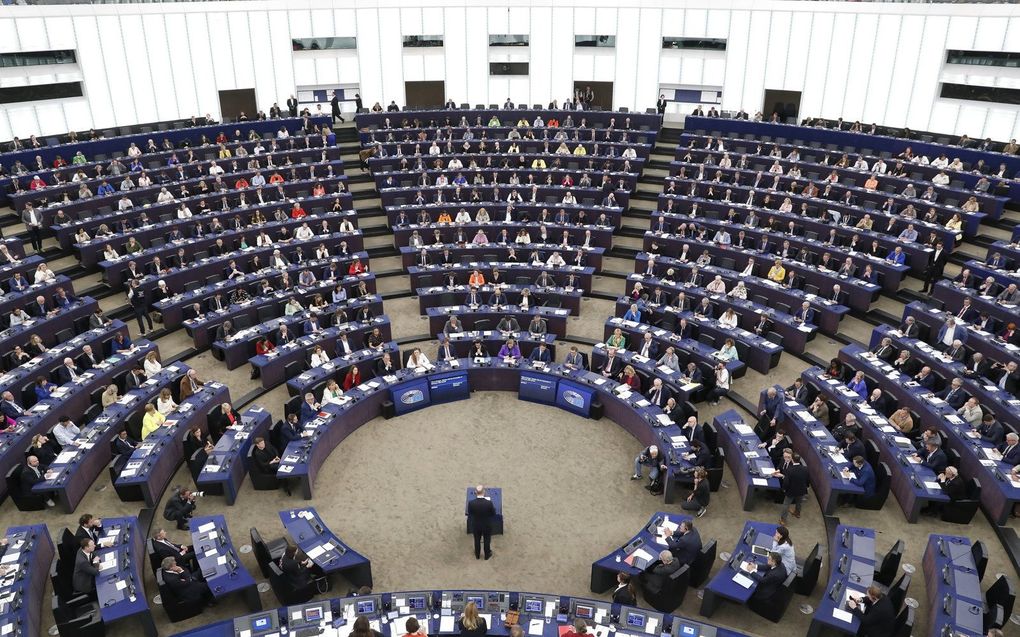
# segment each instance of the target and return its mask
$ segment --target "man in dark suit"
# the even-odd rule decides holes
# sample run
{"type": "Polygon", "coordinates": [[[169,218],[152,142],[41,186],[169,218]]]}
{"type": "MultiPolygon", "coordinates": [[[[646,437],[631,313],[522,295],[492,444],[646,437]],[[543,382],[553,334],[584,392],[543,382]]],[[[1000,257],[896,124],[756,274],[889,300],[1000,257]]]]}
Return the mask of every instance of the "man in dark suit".
{"type": "Polygon", "coordinates": [[[482,545],[484,541],[484,556],[486,560],[492,558],[491,541],[492,527],[496,513],[495,508],[490,499],[485,496],[484,486],[478,485],[475,490],[475,496],[468,504],[468,521],[471,528],[474,540],[474,550],[476,559],[481,559],[482,545]]]}
{"type": "MultiPolygon", "coordinates": [[[[46,468],[41,465],[38,458],[34,455],[30,455],[26,459],[21,471],[20,477],[22,492],[24,496],[34,495],[33,490],[34,485],[44,481],[46,468]]],[[[56,506],[52,499],[47,499],[46,504],[51,507],[56,506]]]]}
{"type": "Polygon", "coordinates": [[[896,351],[891,338],[887,337],[882,339],[880,343],[873,351],[876,356],[887,363],[892,361],[896,351]]]}
{"type": "Polygon", "coordinates": [[[888,415],[888,410],[889,406],[888,399],[879,388],[874,388],[868,398],[867,402],[870,407],[883,416],[888,415]]]}
{"type": "Polygon", "coordinates": [[[552,362],[551,352],[550,352],[546,343],[542,340],[537,347],[533,349],[528,358],[529,361],[536,361],[544,363],[548,363],[552,362]]]}
{"type": "Polygon", "coordinates": [[[60,384],[65,384],[73,381],[80,377],[83,372],[81,368],[77,366],[72,358],[66,357],[57,372],[58,380],[60,384]]]}
{"type": "Polygon", "coordinates": [[[770,321],[766,314],[763,313],[759,315],[759,320],[753,329],[754,333],[760,336],[764,336],[768,334],[772,327],[772,321],[770,321]]]}
{"type": "Polygon", "coordinates": [[[782,563],[780,554],[770,550],[767,560],[767,565],[763,571],[759,568],[749,575],[759,583],[748,601],[748,605],[752,610],[769,608],[777,602],[782,587],[788,574],[782,563]]]}
{"type": "Polygon", "coordinates": [[[662,382],[661,378],[654,378],[651,387],[646,395],[647,400],[654,405],[660,408],[664,407],[671,396],[671,392],[662,382]]]}
{"type": "Polygon", "coordinates": [[[791,447],[783,450],[783,462],[773,475],[781,480],[784,497],[782,504],[783,508],[779,520],[785,525],[789,515],[800,518],[802,505],[807,496],[809,479],[806,467],[802,465],[800,456],[791,447]]]}
{"type": "Polygon", "coordinates": [[[785,389],[785,394],[788,399],[794,400],[803,406],[807,406],[810,401],[810,395],[807,386],[804,384],[803,379],[798,377],[793,384],[785,389]]]}
{"type": "Polygon", "coordinates": [[[143,369],[137,366],[129,372],[125,379],[125,387],[130,390],[138,387],[147,380],[143,369]]]}
{"type": "Polygon", "coordinates": [[[607,350],[607,359],[599,366],[599,370],[606,378],[612,378],[618,376],[623,366],[621,359],[616,356],[617,348],[613,347],[609,347],[607,350]]]}
{"type": "Polygon", "coordinates": [[[133,452],[137,448],[138,442],[128,437],[128,433],[125,428],[119,432],[113,443],[113,451],[118,457],[118,464],[125,464],[133,452]]]}
{"type": "Polygon", "coordinates": [[[846,458],[851,459],[857,456],[866,457],[865,447],[862,441],[860,441],[854,433],[848,433],[844,437],[844,441],[840,446],[843,451],[843,454],[846,458]]]}
{"type": "Polygon", "coordinates": [[[932,292],[936,283],[943,278],[945,267],[948,261],[949,253],[945,248],[942,241],[938,241],[935,246],[933,252],[929,253],[928,264],[924,281],[921,291],[922,295],[932,292]]]}
{"type": "Polygon", "coordinates": [[[195,580],[191,574],[177,564],[174,557],[165,557],[161,563],[161,570],[162,578],[166,586],[178,601],[183,603],[202,601],[209,605],[213,605],[214,601],[211,590],[205,582],[195,580]]]}
{"type": "MultiPolygon", "coordinates": [[[[967,400],[967,393],[963,388],[963,381],[958,378],[954,378],[952,382],[939,392],[934,395],[945,402],[954,409],[960,409],[967,400]]],[[[929,368],[922,368],[920,373],[924,374],[924,370],[929,368]]]]}
{"type": "Polygon", "coordinates": [[[997,364],[989,371],[989,377],[993,379],[996,385],[1011,395],[1016,396],[1020,387],[1020,371],[1016,361],[1010,361],[1004,366],[997,364]]]}
{"type": "Polygon", "coordinates": [[[1002,455],[1002,461],[1008,464],[1015,466],[1020,465],[1020,437],[1015,433],[1011,432],[1006,435],[1006,439],[1004,443],[999,445],[998,449],[1002,455]]]}
{"type": "Polygon", "coordinates": [[[297,117],[298,113],[298,102],[296,98],[292,95],[287,99],[286,103],[290,117],[297,117]]]}
{"type": "Polygon", "coordinates": [[[168,539],[167,533],[164,528],[159,528],[153,537],[152,542],[153,549],[156,555],[161,562],[169,557],[174,559],[177,565],[186,568],[191,568],[195,559],[195,554],[193,549],[187,545],[177,544],[168,539]]]}
{"type": "Polygon", "coordinates": [[[671,575],[679,570],[683,566],[678,560],[674,558],[673,554],[669,549],[665,549],[659,552],[659,559],[652,563],[642,575],[643,584],[643,588],[646,594],[657,594],[661,593],[668,583],[671,575]]]}
{"type": "Polygon", "coordinates": [[[769,387],[766,392],[763,402],[763,407],[759,412],[759,416],[755,431],[760,440],[764,441],[770,438],[775,429],[777,410],[782,403],[783,399],[775,387],[769,387]]]}
{"type": "Polygon", "coordinates": [[[576,346],[572,346],[566,357],[564,363],[566,365],[570,368],[577,369],[584,369],[584,360],[576,346]]]}
{"type": "Polygon", "coordinates": [[[192,516],[196,508],[195,500],[195,496],[190,489],[180,487],[174,488],[174,494],[168,499],[163,513],[164,519],[171,521],[175,521],[179,530],[189,530],[189,520],[192,516]]]}
{"type": "Polygon", "coordinates": [[[96,589],[95,584],[95,578],[99,573],[98,567],[99,557],[95,555],[96,543],[90,538],[82,538],[80,542],[80,550],[76,553],[72,578],[72,588],[75,593],[87,594],[94,597],[96,589]]]}
{"type": "Polygon", "coordinates": [[[886,597],[877,586],[871,585],[867,590],[866,596],[859,601],[852,598],[847,601],[847,605],[852,614],[860,618],[860,626],[857,632],[858,637],[891,637],[895,631],[895,619],[896,611],[887,595],[886,597]]]}
{"type": "Polygon", "coordinates": [[[919,333],[919,329],[913,316],[908,316],[898,329],[903,336],[909,338],[916,338],[919,333]]]}
{"type": "Polygon", "coordinates": [[[84,514],[79,519],[79,526],[75,533],[75,539],[79,542],[84,539],[90,539],[98,543],[103,531],[101,523],[101,518],[88,514],[84,514]]]}
{"type": "Polygon", "coordinates": [[[48,305],[44,296],[40,295],[39,294],[33,302],[28,305],[26,309],[29,315],[33,317],[45,317],[49,311],[48,305]]]}
{"type": "Polygon", "coordinates": [[[917,452],[916,457],[920,459],[924,465],[930,468],[937,475],[943,473],[948,465],[948,459],[945,453],[940,449],[940,441],[933,437],[925,441],[925,448],[917,452]]]}
{"type": "Polygon", "coordinates": [[[25,411],[14,399],[13,395],[9,390],[2,393],[2,400],[0,400],[0,413],[14,421],[25,415],[25,411]]]}
{"type": "Polygon", "coordinates": [[[77,365],[84,370],[88,370],[94,368],[98,363],[102,361],[101,357],[97,356],[90,345],[87,344],[83,346],[83,353],[77,358],[77,365]]]}
{"type": "Polygon", "coordinates": [[[682,565],[691,565],[702,549],[702,542],[699,533],[692,520],[683,520],[673,534],[666,537],[666,543],[676,560],[682,565]]]}
{"type": "Polygon", "coordinates": [[[217,293],[213,298],[209,300],[208,305],[209,311],[221,311],[227,308],[229,304],[224,298],[223,300],[222,294],[217,293]]]}

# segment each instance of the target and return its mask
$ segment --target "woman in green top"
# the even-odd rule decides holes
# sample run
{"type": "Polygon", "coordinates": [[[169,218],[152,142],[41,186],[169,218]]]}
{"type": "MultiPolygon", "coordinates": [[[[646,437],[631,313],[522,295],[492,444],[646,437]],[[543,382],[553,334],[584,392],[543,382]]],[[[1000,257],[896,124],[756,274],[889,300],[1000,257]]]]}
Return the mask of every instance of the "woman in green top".
{"type": "Polygon", "coordinates": [[[621,328],[616,328],[610,337],[606,340],[606,347],[613,347],[622,350],[626,348],[626,338],[623,334],[621,328]]]}

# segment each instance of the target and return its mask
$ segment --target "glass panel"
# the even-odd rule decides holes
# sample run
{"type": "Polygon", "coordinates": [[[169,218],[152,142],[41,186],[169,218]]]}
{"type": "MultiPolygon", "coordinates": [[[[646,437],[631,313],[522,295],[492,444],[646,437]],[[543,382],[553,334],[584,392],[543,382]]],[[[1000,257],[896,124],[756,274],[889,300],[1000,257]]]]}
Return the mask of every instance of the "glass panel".
{"type": "Polygon", "coordinates": [[[514,46],[529,46],[529,36],[525,34],[523,35],[489,35],[489,47],[514,46]]]}
{"type": "Polygon", "coordinates": [[[575,47],[611,48],[615,48],[616,44],[616,35],[575,35],[575,47]]]}
{"type": "Polygon", "coordinates": [[[490,64],[490,75],[529,75],[529,63],[508,63],[494,62],[490,64]]]}
{"type": "Polygon", "coordinates": [[[421,35],[419,36],[403,36],[403,47],[408,48],[419,48],[442,47],[444,43],[444,39],[442,35],[421,35]]]}
{"type": "Polygon", "coordinates": [[[75,50],[50,50],[48,51],[18,52],[0,54],[0,68],[5,68],[44,65],[65,64],[77,63],[75,50]]]}
{"type": "Polygon", "coordinates": [[[664,37],[662,40],[662,49],[708,50],[726,51],[726,39],[704,38],[694,38],[664,37]]]}
{"type": "Polygon", "coordinates": [[[354,37],[330,37],[328,38],[300,38],[292,40],[292,51],[321,50],[357,49],[357,39],[354,37]]]}
{"type": "Polygon", "coordinates": [[[0,88],[0,103],[6,104],[15,103],[79,97],[83,96],[82,82],[66,82],[64,83],[44,84],[14,87],[0,88]]]}

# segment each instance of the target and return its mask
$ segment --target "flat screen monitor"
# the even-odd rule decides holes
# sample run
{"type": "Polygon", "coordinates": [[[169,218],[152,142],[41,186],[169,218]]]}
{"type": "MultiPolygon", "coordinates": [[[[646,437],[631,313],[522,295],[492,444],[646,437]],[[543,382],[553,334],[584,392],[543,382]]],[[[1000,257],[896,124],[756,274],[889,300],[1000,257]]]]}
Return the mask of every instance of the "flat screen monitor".
{"type": "Polygon", "coordinates": [[[251,619],[251,630],[254,632],[261,632],[270,629],[272,625],[272,620],[270,615],[259,615],[251,619]]]}
{"type": "Polygon", "coordinates": [[[484,598],[481,596],[468,595],[466,598],[467,603],[473,602],[480,611],[484,611],[486,607],[485,605],[484,598]]]}
{"type": "Polygon", "coordinates": [[[524,612],[531,614],[540,614],[544,612],[544,605],[542,599],[526,599],[524,605],[524,612]]]}
{"type": "Polygon", "coordinates": [[[583,605],[579,604],[575,606],[575,616],[580,619],[584,619],[589,620],[593,619],[595,614],[594,607],[587,605],[583,605]]]}
{"type": "Polygon", "coordinates": [[[317,623],[322,621],[324,614],[321,606],[313,606],[309,607],[306,607],[303,612],[303,618],[306,623],[317,623]]]}
{"type": "Polygon", "coordinates": [[[375,600],[371,599],[361,600],[356,601],[356,611],[358,615],[368,614],[376,613],[376,607],[375,600]]]}
{"type": "Polygon", "coordinates": [[[640,613],[628,612],[626,615],[626,625],[634,628],[643,629],[645,625],[646,619],[645,615],[640,613]]]}
{"type": "Polygon", "coordinates": [[[426,598],[423,596],[408,597],[408,607],[412,610],[426,610],[426,598]]]}
{"type": "Polygon", "coordinates": [[[676,631],[677,637],[699,637],[699,630],[698,626],[685,623],[678,621],[679,625],[676,631]]]}

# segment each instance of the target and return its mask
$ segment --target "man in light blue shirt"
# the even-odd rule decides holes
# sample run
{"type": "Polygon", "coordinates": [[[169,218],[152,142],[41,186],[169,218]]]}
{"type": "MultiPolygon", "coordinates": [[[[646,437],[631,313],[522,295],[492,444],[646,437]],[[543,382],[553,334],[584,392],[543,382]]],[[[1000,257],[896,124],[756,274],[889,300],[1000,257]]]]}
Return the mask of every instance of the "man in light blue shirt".
{"type": "Polygon", "coordinates": [[[917,240],[918,234],[913,225],[914,224],[908,224],[907,228],[906,228],[898,235],[898,240],[906,242],[914,242],[917,240]]]}

